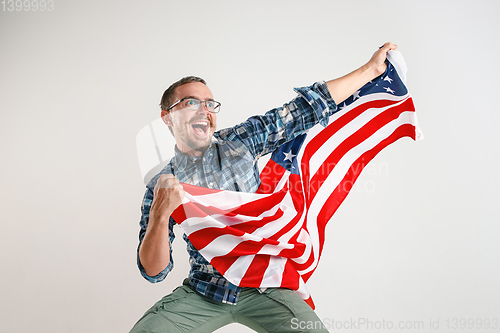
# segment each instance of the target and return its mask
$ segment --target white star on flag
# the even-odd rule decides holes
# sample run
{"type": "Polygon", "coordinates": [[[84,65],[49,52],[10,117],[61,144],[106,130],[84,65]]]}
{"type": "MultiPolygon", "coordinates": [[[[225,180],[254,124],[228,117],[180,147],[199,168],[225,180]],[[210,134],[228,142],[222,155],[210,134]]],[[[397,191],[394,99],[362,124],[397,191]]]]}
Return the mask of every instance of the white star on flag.
{"type": "Polygon", "coordinates": [[[359,96],[360,90],[356,91],[352,96],[353,96],[353,101],[357,99],[355,98],[360,98],[360,94],[359,96]]]}
{"type": "Polygon", "coordinates": [[[394,91],[388,87],[384,87],[384,88],[386,91],[391,93],[394,94],[394,91]]]}
{"type": "Polygon", "coordinates": [[[285,156],[284,161],[289,160],[291,162],[293,162],[293,157],[297,155],[292,154],[290,150],[288,153],[283,152],[283,153],[285,156]]]}
{"type": "Polygon", "coordinates": [[[384,79],[384,81],[389,81],[387,82],[392,83],[393,79],[388,76],[387,75],[384,79]]]}

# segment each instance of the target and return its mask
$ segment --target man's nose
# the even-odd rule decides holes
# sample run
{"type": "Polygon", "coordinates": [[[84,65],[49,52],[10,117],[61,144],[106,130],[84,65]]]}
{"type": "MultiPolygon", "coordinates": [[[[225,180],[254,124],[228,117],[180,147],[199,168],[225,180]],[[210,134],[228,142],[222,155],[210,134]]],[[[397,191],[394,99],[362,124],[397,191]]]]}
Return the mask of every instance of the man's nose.
{"type": "Polygon", "coordinates": [[[200,104],[199,110],[198,108],[197,113],[203,113],[207,114],[211,112],[207,109],[206,103],[202,102],[200,104]]]}

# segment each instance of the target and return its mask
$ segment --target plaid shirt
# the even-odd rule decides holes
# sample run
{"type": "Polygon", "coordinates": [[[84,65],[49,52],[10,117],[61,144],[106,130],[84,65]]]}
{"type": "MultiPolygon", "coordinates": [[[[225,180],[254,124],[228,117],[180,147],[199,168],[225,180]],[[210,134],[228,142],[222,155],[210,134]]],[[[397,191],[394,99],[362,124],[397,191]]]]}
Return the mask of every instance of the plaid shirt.
{"type": "MultiPolygon", "coordinates": [[[[319,82],[309,87],[293,89],[298,93],[296,98],[281,107],[268,111],[265,115],[252,117],[240,124],[214,133],[211,144],[202,157],[193,157],[185,155],[176,149],[176,154],[165,168],[148,183],[141,209],[142,215],[140,223],[139,244],[138,251],[147,228],[153,198],[153,189],[161,174],[174,174],[181,182],[209,188],[248,192],[255,192],[260,184],[257,160],[262,156],[273,151],[278,147],[318,123],[327,126],[328,117],[337,110],[337,106],[333,100],[325,82],[319,82]]],[[[200,293],[216,301],[236,305],[241,288],[228,282],[194,247],[184,233],[183,238],[186,242],[190,260],[191,270],[189,274],[189,283],[200,293]]],[[[152,277],[147,275],[141,263],[137,252],[137,260],[141,274],[152,283],[161,282],[173,268],[172,248],[170,245],[170,261],[166,268],[157,275],[152,277]]],[[[169,240],[171,245],[175,237],[173,229],[175,221],[170,217],[169,230],[169,240]]]]}

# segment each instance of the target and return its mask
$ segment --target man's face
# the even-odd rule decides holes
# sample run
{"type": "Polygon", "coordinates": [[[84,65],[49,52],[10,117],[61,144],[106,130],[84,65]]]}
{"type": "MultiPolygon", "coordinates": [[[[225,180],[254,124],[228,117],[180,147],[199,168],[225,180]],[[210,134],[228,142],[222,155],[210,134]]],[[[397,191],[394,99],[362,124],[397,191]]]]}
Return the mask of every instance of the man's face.
{"type": "MultiPolygon", "coordinates": [[[[180,103],[168,111],[162,110],[162,118],[167,125],[172,127],[176,142],[177,148],[182,152],[191,156],[202,156],[204,152],[210,144],[212,136],[216,128],[216,114],[208,111],[203,102],[197,111],[188,110],[183,108],[182,103],[180,103]]],[[[175,92],[174,97],[174,103],[184,98],[189,97],[198,99],[202,101],[213,100],[213,96],[209,88],[201,82],[193,82],[178,87],[175,92]]]]}

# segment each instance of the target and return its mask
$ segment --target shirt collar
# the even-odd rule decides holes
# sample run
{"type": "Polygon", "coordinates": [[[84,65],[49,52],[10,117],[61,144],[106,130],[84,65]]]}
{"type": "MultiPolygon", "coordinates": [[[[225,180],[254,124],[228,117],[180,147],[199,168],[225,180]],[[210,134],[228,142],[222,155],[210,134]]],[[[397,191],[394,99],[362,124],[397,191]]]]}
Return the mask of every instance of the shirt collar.
{"type": "Polygon", "coordinates": [[[212,158],[214,154],[213,152],[217,141],[213,136],[212,140],[210,145],[204,152],[202,157],[194,156],[190,156],[185,154],[178,149],[177,145],[174,146],[175,156],[171,161],[172,166],[176,169],[181,172],[193,164],[202,159],[205,162],[209,162],[212,158]]]}

